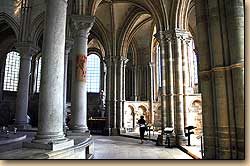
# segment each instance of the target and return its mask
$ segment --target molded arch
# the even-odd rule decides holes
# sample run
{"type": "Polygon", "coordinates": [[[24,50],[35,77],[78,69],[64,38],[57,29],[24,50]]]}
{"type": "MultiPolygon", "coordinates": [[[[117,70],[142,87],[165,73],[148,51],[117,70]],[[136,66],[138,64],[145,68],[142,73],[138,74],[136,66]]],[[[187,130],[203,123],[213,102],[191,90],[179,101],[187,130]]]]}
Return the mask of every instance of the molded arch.
{"type": "Polygon", "coordinates": [[[15,35],[17,39],[20,31],[20,27],[19,25],[15,20],[15,19],[11,17],[11,16],[6,13],[2,12],[0,12],[0,22],[5,21],[13,30],[15,34],[15,35]]]}
{"type": "Polygon", "coordinates": [[[46,12],[42,12],[41,14],[36,17],[33,21],[31,25],[33,25],[31,31],[31,38],[33,42],[34,42],[36,46],[39,46],[39,40],[41,37],[43,33],[44,29],[45,13],[46,12]]]}

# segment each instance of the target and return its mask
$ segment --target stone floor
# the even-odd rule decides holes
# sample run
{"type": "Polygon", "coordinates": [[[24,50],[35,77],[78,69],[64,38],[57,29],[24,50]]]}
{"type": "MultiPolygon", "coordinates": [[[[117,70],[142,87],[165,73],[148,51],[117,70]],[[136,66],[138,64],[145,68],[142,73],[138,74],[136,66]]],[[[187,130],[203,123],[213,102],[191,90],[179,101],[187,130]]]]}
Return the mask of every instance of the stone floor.
{"type": "MultiPolygon", "coordinates": [[[[192,156],[197,159],[202,159],[201,148],[201,140],[202,138],[195,135],[191,135],[191,146],[182,145],[183,150],[188,153],[192,156]]],[[[148,130],[145,134],[145,139],[149,139],[156,142],[158,135],[160,135],[160,133],[156,132],[153,133],[151,130],[151,133],[148,132],[148,130]]],[[[128,133],[123,133],[120,135],[128,137],[135,138],[139,139],[139,133],[137,132],[126,132],[128,133]]]]}
{"type": "Polygon", "coordinates": [[[140,140],[132,138],[117,136],[93,136],[94,140],[94,144],[95,152],[94,159],[192,159],[191,157],[177,148],[167,148],[160,146],[156,146],[154,141],[145,141],[144,144],[140,144],[140,140]]]}

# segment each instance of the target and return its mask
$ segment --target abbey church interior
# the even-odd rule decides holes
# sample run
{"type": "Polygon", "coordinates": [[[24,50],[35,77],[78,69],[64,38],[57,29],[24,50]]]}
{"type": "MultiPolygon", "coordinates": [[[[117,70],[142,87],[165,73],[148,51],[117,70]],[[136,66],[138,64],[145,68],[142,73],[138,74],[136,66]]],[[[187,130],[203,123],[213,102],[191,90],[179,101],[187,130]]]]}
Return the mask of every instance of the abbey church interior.
{"type": "Polygon", "coordinates": [[[208,159],[212,160],[225,159],[245,160],[245,140],[244,65],[245,5],[243,0],[0,0],[0,159],[144,159],[208,159]],[[146,131],[144,135],[144,143],[140,143],[140,128],[138,121],[142,115],[146,122],[146,131]],[[148,154],[142,153],[148,150],[148,154]]]}

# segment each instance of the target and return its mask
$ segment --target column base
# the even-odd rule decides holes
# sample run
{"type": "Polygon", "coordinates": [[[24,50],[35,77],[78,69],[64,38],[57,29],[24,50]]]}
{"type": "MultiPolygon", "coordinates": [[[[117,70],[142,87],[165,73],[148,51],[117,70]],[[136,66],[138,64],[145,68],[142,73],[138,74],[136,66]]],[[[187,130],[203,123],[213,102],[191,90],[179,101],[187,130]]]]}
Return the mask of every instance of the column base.
{"type": "Polygon", "coordinates": [[[69,139],[65,138],[65,139],[59,141],[47,142],[47,141],[43,143],[44,142],[40,141],[36,142],[36,140],[34,140],[30,143],[24,142],[23,144],[23,148],[27,148],[42,149],[55,151],[64,149],[74,146],[74,141],[73,139],[69,139]]]}
{"type": "Polygon", "coordinates": [[[69,130],[75,133],[82,133],[89,132],[88,127],[86,126],[72,126],[74,127],[70,127],[69,130]]]}
{"type": "Polygon", "coordinates": [[[111,135],[114,136],[119,136],[120,134],[120,129],[118,128],[112,128],[111,131],[111,135]]]}
{"type": "Polygon", "coordinates": [[[124,128],[120,128],[120,133],[126,133],[126,129],[124,128]]]}
{"type": "Polygon", "coordinates": [[[13,125],[9,125],[9,128],[14,129],[15,126],[17,129],[18,130],[28,130],[32,128],[32,126],[30,124],[26,123],[14,123],[13,125]]]}
{"type": "Polygon", "coordinates": [[[111,133],[112,129],[110,128],[105,128],[103,134],[106,136],[111,136],[111,133]]]}
{"type": "Polygon", "coordinates": [[[187,139],[184,135],[177,135],[176,138],[176,143],[179,145],[187,145],[188,144],[187,139]]]}
{"type": "Polygon", "coordinates": [[[90,132],[89,131],[81,132],[78,131],[76,132],[73,130],[74,131],[70,130],[68,131],[67,131],[66,135],[68,136],[66,137],[71,137],[78,136],[76,137],[81,136],[85,136],[83,137],[88,136],[89,137],[90,136],[90,132]]]}
{"type": "Polygon", "coordinates": [[[157,140],[156,145],[160,146],[164,146],[168,148],[171,148],[176,146],[176,139],[175,135],[171,134],[173,135],[167,135],[169,136],[163,135],[158,135],[158,136],[157,140]]]}

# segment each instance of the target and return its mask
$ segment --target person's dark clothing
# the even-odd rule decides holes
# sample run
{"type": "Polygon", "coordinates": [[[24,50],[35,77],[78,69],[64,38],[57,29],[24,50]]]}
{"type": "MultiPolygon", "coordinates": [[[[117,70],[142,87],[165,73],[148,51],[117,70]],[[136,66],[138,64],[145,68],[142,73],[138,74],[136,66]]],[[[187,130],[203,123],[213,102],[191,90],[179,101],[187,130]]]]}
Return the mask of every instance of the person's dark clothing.
{"type": "Polygon", "coordinates": [[[143,119],[139,119],[138,121],[140,128],[140,138],[143,139],[144,139],[144,134],[146,130],[146,121],[143,119]]]}

